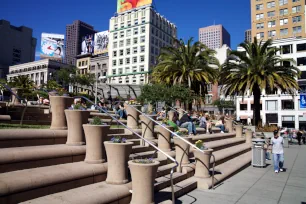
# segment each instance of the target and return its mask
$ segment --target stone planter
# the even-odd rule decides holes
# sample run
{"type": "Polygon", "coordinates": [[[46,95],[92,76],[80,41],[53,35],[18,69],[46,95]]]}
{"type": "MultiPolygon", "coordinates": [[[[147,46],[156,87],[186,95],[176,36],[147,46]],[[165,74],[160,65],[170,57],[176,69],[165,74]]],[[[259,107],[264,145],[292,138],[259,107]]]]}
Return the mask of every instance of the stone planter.
{"type": "Polygon", "coordinates": [[[211,165],[210,164],[211,155],[213,151],[213,149],[208,149],[203,151],[205,152],[203,153],[198,150],[196,148],[194,151],[194,154],[196,162],[195,177],[203,178],[207,178],[211,176],[210,175],[209,170],[211,165]]]}
{"type": "MultiPolygon", "coordinates": [[[[20,104],[20,102],[18,98],[13,94],[11,96],[11,100],[12,104],[20,104]]],[[[19,88],[11,88],[12,92],[16,94],[16,95],[21,94],[17,92],[20,92],[18,91],[22,89],[19,88]]],[[[20,95],[19,97],[21,97],[20,95]]]]}
{"type": "Polygon", "coordinates": [[[85,134],[86,140],[86,153],[85,162],[88,163],[94,164],[101,163],[106,161],[106,155],[105,151],[104,142],[106,139],[109,132],[110,126],[106,125],[96,125],[84,124],[83,126],[85,134]]]}
{"type": "Polygon", "coordinates": [[[128,167],[127,163],[129,159],[129,156],[132,150],[133,143],[132,142],[124,143],[115,143],[107,141],[104,143],[106,151],[107,159],[108,163],[108,167],[106,183],[111,184],[123,184],[128,183],[128,167]]]}
{"type": "Polygon", "coordinates": [[[235,126],[236,130],[236,137],[241,138],[243,133],[243,125],[237,125],[235,126]]]}
{"type": "Polygon", "coordinates": [[[246,139],[246,143],[251,144],[252,144],[253,131],[251,130],[247,130],[245,133],[246,139]]]}
{"type": "MultiPolygon", "coordinates": [[[[146,139],[150,140],[154,140],[155,139],[154,134],[154,129],[155,123],[151,120],[148,118],[149,116],[150,117],[154,120],[156,120],[157,115],[148,115],[148,116],[148,117],[144,116],[145,115],[140,115],[139,118],[140,116],[142,127],[142,136],[146,139]]],[[[141,145],[145,145],[145,143],[146,142],[142,141],[143,144],[141,145]]]]}
{"type": "Polygon", "coordinates": [[[65,110],[66,117],[67,121],[68,128],[67,145],[84,145],[85,143],[85,136],[82,124],[87,124],[88,122],[88,118],[90,113],[89,111],[77,110],[65,110]]]}
{"type": "Polygon", "coordinates": [[[225,126],[229,133],[232,133],[233,131],[233,120],[227,120],[225,124],[225,126]]]}
{"type": "Polygon", "coordinates": [[[132,197],[131,204],[154,204],[154,184],[157,172],[158,167],[160,163],[161,162],[155,161],[156,162],[149,164],[145,164],[135,163],[132,161],[128,162],[131,174],[132,180],[132,197]]]}
{"type": "MultiPolygon", "coordinates": [[[[179,166],[177,168],[177,172],[181,173],[184,165],[188,165],[190,163],[189,159],[189,155],[190,145],[184,141],[179,138],[175,137],[174,139],[176,158],[177,163],[178,161],[179,166]]],[[[190,142],[192,141],[192,138],[185,137],[183,138],[190,142]]]]}
{"type": "Polygon", "coordinates": [[[174,111],[168,111],[168,117],[170,121],[174,121],[173,120],[175,113],[174,111]]]}
{"type": "MultiPolygon", "coordinates": [[[[171,150],[171,133],[167,130],[163,128],[160,126],[157,127],[158,137],[158,147],[165,152],[170,152],[171,150]]],[[[162,153],[158,152],[158,158],[167,158],[162,153]]],[[[169,126],[165,126],[172,131],[173,131],[173,127],[169,126]]]]}
{"type": "Polygon", "coordinates": [[[127,105],[127,104],[124,104],[127,113],[127,127],[131,128],[131,129],[138,129],[139,126],[138,126],[139,125],[138,122],[139,122],[139,112],[136,111],[134,108],[135,108],[139,110],[141,109],[141,105],[127,105]],[[132,107],[129,107],[132,106],[132,107]],[[134,108],[131,108],[134,107],[134,108]]]}
{"type": "Polygon", "coordinates": [[[52,120],[50,129],[59,130],[63,130],[67,129],[67,124],[65,114],[65,110],[70,107],[74,100],[72,97],[58,96],[50,96],[51,114],[52,112],[52,120]]]}

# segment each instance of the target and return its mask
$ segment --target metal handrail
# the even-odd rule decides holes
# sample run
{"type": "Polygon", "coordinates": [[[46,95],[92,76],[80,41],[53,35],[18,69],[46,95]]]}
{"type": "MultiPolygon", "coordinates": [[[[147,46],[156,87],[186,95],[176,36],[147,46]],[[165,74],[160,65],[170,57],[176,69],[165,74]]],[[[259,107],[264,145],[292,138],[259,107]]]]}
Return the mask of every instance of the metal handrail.
{"type": "MultiPolygon", "coordinates": [[[[136,108],[125,102],[125,104],[132,108],[143,115],[144,116],[152,121],[161,127],[165,129],[177,137],[185,142],[191,146],[204,154],[206,153],[195,145],[184,138],[180,136],[176,133],[172,131],[168,128],[164,126],[163,126],[158,122],[147,115],[136,108]]],[[[214,175],[215,165],[215,157],[212,152],[211,156],[212,154],[213,159],[213,163],[212,180],[212,190],[214,187],[214,179],[215,173],[214,175]]]]}
{"type": "MultiPolygon", "coordinates": [[[[168,106],[170,109],[178,113],[181,113],[173,107],[169,106],[168,106]]],[[[178,109],[182,110],[184,113],[188,113],[188,112],[181,108],[178,109]]]]}
{"type": "MultiPolygon", "coordinates": [[[[156,146],[150,141],[146,139],[140,135],[132,129],[128,127],[128,126],[124,124],[116,118],[111,115],[106,111],[101,108],[96,104],[89,99],[83,96],[77,96],[73,98],[81,98],[92,104],[101,111],[103,112],[113,119],[118,123],[123,126],[141,139],[143,140],[154,148],[155,150],[160,152],[173,162],[175,163],[175,166],[172,167],[170,174],[171,185],[172,195],[172,203],[175,204],[175,199],[173,182],[173,178],[174,168],[177,168],[178,166],[178,162],[173,158],[162,150],[160,149],[156,146]]],[[[130,107],[132,107],[131,105],[130,107]]]]}

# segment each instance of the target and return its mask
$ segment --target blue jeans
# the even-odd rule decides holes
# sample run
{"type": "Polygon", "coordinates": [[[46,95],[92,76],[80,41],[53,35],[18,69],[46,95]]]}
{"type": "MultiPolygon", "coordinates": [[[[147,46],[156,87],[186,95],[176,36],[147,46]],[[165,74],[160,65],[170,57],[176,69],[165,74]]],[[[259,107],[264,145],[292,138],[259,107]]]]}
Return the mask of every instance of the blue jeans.
{"type": "Polygon", "coordinates": [[[277,171],[278,171],[278,170],[283,168],[284,160],[284,154],[273,154],[274,170],[277,171]]]}
{"type": "Polygon", "coordinates": [[[188,134],[193,134],[191,133],[196,134],[196,128],[194,123],[190,122],[186,122],[180,125],[182,126],[179,127],[183,128],[187,128],[188,130],[188,134]]]}
{"type": "Polygon", "coordinates": [[[221,131],[225,132],[225,126],[223,125],[217,125],[216,127],[220,128],[221,130],[221,131]]]}
{"type": "Polygon", "coordinates": [[[124,118],[125,114],[125,110],[118,109],[120,110],[117,111],[117,115],[118,114],[120,118],[124,118]]]}

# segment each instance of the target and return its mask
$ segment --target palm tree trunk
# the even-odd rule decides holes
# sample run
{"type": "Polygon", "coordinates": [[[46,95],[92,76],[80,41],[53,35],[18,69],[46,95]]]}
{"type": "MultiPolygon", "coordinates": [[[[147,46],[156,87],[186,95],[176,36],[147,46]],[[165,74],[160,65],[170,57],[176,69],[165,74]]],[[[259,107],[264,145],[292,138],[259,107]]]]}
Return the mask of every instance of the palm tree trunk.
{"type": "Polygon", "coordinates": [[[253,124],[256,126],[258,126],[260,119],[260,102],[261,92],[259,86],[254,86],[253,92],[254,96],[254,101],[253,118],[253,124]]]}

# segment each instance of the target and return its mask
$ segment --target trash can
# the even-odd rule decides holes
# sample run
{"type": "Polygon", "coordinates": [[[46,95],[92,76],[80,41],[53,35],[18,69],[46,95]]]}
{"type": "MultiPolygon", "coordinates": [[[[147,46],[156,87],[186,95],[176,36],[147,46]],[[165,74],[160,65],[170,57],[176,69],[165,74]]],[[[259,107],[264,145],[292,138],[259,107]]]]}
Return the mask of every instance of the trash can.
{"type": "Polygon", "coordinates": [[[266,150],[264,148],[265,143],[265,139],[253,139],[252,142],[252,166],[257,167],[266,167],[266,150]]]}
{"type": "Polygon", "coordinates": [[[284,135],[283,138],[284,143],[283,146],[289,148],[289,138],[288,137],[284,135]]]}

